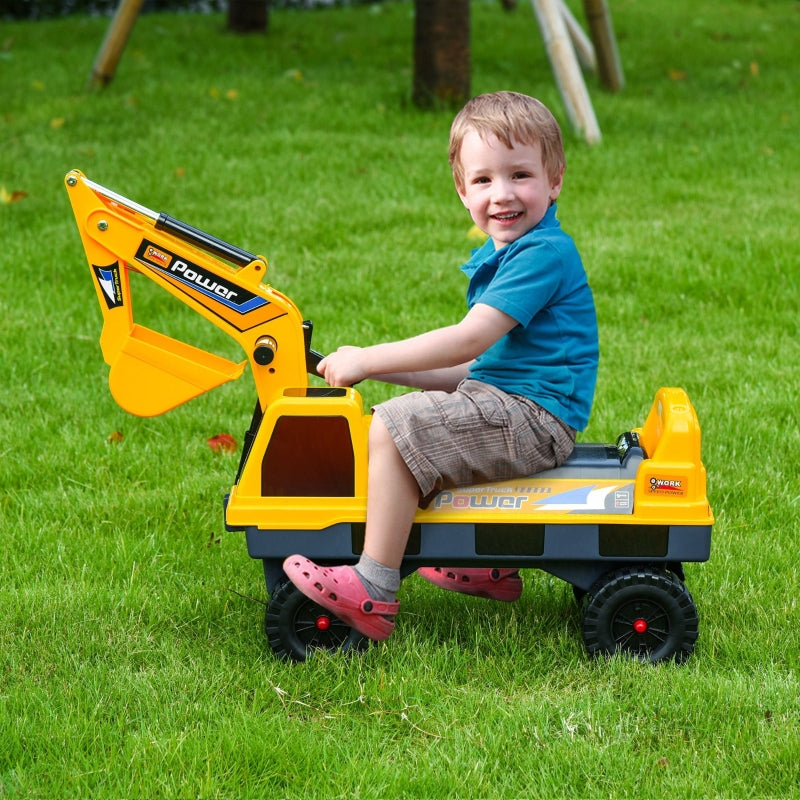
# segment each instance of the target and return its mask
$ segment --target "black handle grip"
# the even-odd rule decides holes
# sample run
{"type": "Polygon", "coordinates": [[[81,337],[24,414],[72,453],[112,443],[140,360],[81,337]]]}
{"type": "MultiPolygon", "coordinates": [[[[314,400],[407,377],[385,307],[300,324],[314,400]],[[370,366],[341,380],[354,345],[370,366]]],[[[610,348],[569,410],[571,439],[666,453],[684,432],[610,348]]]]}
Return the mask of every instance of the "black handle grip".
{"type": "Polygon", "coordinates": [[[306,353],[306,367],[308,374],[318,376],[319,374],[317,368],[320,362],[325,356],[309,348],[306,353]]]}

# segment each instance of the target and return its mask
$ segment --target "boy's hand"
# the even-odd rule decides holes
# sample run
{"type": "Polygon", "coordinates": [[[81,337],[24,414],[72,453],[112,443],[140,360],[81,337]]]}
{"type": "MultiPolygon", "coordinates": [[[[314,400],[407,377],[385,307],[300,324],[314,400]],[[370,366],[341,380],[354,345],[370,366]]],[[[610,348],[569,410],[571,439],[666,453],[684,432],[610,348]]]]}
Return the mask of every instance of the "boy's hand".
{"type": "Polygon", "coordinates": [[[347,387],[354,385],[367,377],[363,348],[352,346],[343,346],[321,360],[317,368],[318,372],[330,386],[347,387]]]}

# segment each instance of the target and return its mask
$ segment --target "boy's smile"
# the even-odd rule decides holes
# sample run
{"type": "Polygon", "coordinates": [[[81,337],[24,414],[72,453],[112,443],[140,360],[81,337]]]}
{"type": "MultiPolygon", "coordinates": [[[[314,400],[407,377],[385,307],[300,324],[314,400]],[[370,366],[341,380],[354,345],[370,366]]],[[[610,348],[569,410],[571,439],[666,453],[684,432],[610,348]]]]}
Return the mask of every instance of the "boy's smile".
{"type": "Polygon", "coordinates": [[[550,205],[558,196],[561,190],[563,174],[554,180],[548,175],[543,162],[539,142],[529,145],[515,142],[511,149],[493,135],[483,138],[473,129],[466,133],[461,146],[460,158],[463,169],[463,185],[457,187],[458,193],[476,225],[491,237],[497,249],[519,238],[533,228],[541,221],[550,205]]]}

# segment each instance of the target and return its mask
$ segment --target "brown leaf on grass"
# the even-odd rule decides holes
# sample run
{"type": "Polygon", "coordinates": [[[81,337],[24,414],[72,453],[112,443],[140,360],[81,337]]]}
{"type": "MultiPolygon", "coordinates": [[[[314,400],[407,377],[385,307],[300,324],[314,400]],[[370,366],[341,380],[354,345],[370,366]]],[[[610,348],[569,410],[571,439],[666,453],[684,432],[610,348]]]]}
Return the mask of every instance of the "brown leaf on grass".
{"type": "Polygon", "coordinates": [[[232,453],[236,451],[237,447],[237,444],[233,436],[227,433],[221,433],[208,439],[207,444],[213,451],[218,452],[232,453]]]}
{"type": "Polygon", "coordinates": [[[750,62],[750,72],[752,77],[758,77],[759,73],[759,66],[758,62],[750,62]]]}
{"type": "Polygon", "coordinates": [[[0,203],[8,204],[17,202],[27,197],[27,192],[18,190],[10,192],[6,190],[5,186],[0,186],[0,203]]]}
{"type": "Polygon", "coordinates": [[[123,441],[124,437],[123,433],[120,431],[114,431],[107,437],[107,441],[111,444],[115,444],[119,443],[123,441]]]}
{"type": "Polygon", "coordinates": [[[684,71],[672,68],[673,69],[669,69],[668,74],[670,80],[676,81],[685,80],[687,77],[687,73],[684,71]]]}

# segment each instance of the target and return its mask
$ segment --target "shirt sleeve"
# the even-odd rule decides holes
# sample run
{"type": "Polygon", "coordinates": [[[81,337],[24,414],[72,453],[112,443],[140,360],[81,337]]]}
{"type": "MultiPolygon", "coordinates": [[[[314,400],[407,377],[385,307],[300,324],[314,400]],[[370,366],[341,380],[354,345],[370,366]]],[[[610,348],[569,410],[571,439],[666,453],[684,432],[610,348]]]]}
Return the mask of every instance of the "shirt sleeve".
{"type": "MultiPolygon", "coordinates": [[[[562,263],[557,250],[545,241],[526,243],[504,255],[492,280],[476,301],[493,307],[509,315],[523,326],[527,326],[535,315],[549,303],[556,293],[562,279],[562,263]]],[[[516,242],[507,246],[512,249],[516,242]]]]}

